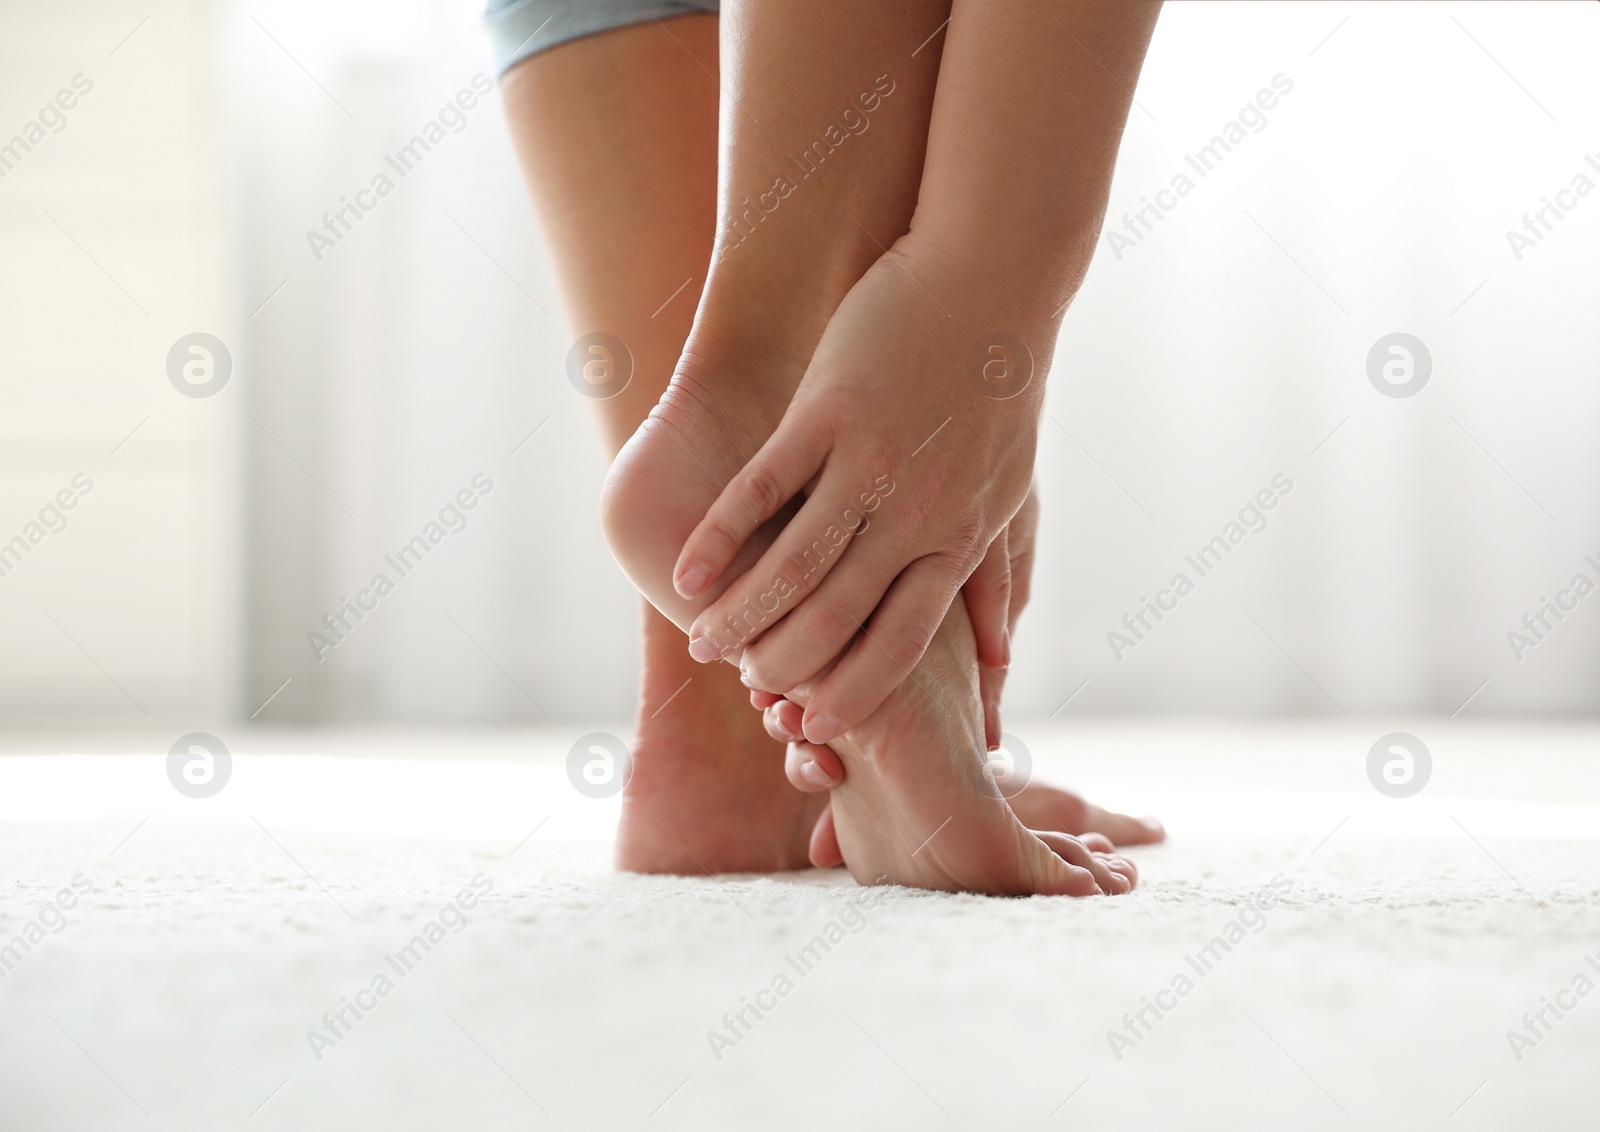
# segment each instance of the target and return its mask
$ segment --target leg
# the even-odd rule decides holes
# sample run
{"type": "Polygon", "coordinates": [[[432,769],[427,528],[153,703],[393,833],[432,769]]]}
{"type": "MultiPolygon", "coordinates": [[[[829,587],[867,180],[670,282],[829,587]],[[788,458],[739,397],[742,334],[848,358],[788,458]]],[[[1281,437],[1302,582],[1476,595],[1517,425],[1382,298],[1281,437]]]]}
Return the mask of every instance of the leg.
{"type": "MultiPolygon", "coordinates": [[[[612,457],[659,399],[682,351],[710,259],[716,208],[717,84],[717,18],[692,16],[633,26],[574,41],[516,65],[501,83],[512,134],[578,336],[600,330],[624,340],[635,359],[635,376],[618,396],[592,402],[605,451],[612,457]],[[662,302],[687,279],[693,282],[662,309],[662,302]]],[[[805,867],[807,838],[823,802],[791,790],[782,774],[783,747],[766,736],[732,668],[698,666],[688,659],[685,635],[646,603],[643,630],[643,673],[632,779],[625,790],[617,853],[620,868],[642,871],[765,871],[805,867]]]]}
{"type": "MultiPolygon", "coordinates": [[[[668,392],[613,465],[602,508],[609,544],[635,583],[681,628],[725,586],[688,601],[674,593],[670,571],[684,540],[730,476],[740,469],[777,425],[825,326],[847,290],[908,226],[916,198],[937,66],[932,50],[910,53],[939,26],[945,12],[917,3],[848,7],[814,3],[741,9],[725,16],[739,62],[725,70],[723,197],[726,207],[717,255],[689,344],[668,392]],[[791,155],[816,151],[813,142],[881,75],[893,83],[866,129],[835,146],[810,174],[791,155]],[[799,180],[780,193],[777,176],[799,180]]],[[[985,775],[974,644],[964,608],[957,602],[917,670],[873,718],[832,744],[848,768],[847,782],[833,793],[834,827],[856,878],[993,893],[1125,891],[1132,871],[1125,863],[1094,859],[1082,844],[1054,833],[1042,840],[1021,825],[985,775]]],[[[787,517],[781,512],[763,528],[726,577],[735,578],[758,556],[787,517]]]]}

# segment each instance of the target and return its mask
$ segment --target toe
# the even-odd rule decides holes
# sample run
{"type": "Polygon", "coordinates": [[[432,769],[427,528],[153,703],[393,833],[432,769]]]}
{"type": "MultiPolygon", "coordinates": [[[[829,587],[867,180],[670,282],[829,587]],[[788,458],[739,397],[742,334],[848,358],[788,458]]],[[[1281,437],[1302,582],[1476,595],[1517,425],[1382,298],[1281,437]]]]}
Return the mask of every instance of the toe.
{"type": "Polygon", "coordinates": [[[1100,892],[1109,895],[1116,895],[1126,891],[1125,882],[1108,865],[1104,855],[1093,852],[1081,838],[1051,832],[1046,841],[1046,834],[1036,834],[1069,864],[1088,870],[1091,874],[1100,892]]]}
{"type": "Polygon", "coordinates": [[[1163,841],[1166,835],[1163,825],[1153,817],[1135,817],[1111,811],[1087,801],[1073,792],[1044,783],[1033,782],[1009,799],[1013,810],[1021,821],[1031,829],[1057,831],[1076,836],[1093,832],[1103,835],[1118,845],[1150,844],[1163,841]]]}
{"type": "Polygon", "coordinates": [[[838,842],[831,804],[823,809],[812,831],[809,847],[809,857],[813,865],[818,868],[832,868],[843,864],[843,856],[838,842]]]}
{"type": "Polygon", "coordinates": [[[1038,894],[1083,896],[1099,895],[1107,891],[1096,874],[1096,869],[1106,876],[1106,884],[1112,884],[1109,870],[1095,863],[1093,854],[1074,838],[1054,831],[1034,831],[1033,839],[1039,846],[1043,860],[1035,861],[1038,879],[1034,889],[1038,894]]]}
{"type": "Polygon", "coordinates": [[[772,738],[785,743],[792,742],[800,737],[800,722],[801,709],[786,700],[780,700],[763,711],[763,723],[767,732],[772,738]]]}
{"type": "Polygon", "coordinates": [[[1108,853],[1100,855],[1105,865],[1112,874],[1121,880],[1125,886],[1121,891],[1128,892],[1138,885],[1138,872],[1136,866],[1131,860],[1114,853],[1108,853]]]}
{"type": "Polygon", "coordinates": [[[1086,829],[1103,834],[1118,846],[1151,844],[1163,841],[1166,835],[1162,822],[1152,817],[1135,817],[1115,812],[1090,804],[1086,829]]]}
{"type": "Polygon", "coordinates": [[[831,789],[843,783],[845,776],[843,765],[836,754],[828,747],[811,744],[803,741],[789,742],[786,750],[785,771],[790,783],[797,789],[806,793],[815,793],[831,789]]]}

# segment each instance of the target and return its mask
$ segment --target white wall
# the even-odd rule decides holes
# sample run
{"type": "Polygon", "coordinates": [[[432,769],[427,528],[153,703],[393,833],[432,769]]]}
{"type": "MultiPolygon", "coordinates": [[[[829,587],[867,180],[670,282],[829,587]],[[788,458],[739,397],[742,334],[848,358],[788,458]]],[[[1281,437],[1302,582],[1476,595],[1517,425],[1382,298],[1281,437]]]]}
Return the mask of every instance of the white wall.
{"type": "MultiPolygon", "coordinates": [[[[636,673],[633,594],[603,550],[594,516],[602,465],[584,404],[561,375],[567,332],[494,98],[487,100],[318,263],[305,236],[489,62],[472,0],[327,5],[226,2],[211,19],[204,4],[164,4],[115,56],[106,54],[139,18],[107,7],[0,16],[0,134],[79,70],[97,83],[68,126],[0,183],[0,237],[10,271],[0,272],[0,534],[19,527],[72,472],[88,468],[97,492],[0,587],[0,709],[10,715],[138,713],[40,611],[47,608],[151,712],[251,711],[282,685],[260,722],[354,719],[532,720],[626,714],[636,673]],[[479,471],[495,484],[454,534],[320,662],[306,636],[479,471]],[[235,348],[234,382],[215,399],[180,398],[161,372],[166,349],[181,332],[212,328],[235,348]],[[41,214],[47,207],[151,313],[140,311],[41,214]],[[105,454],[144,415],[151,420],[113,460],[105,454]]],[[[1600,151],[1599,11],[1593,6],[1176,5],[1162,15],[1113,189],[1108,230],[1183,170],[1196,187],[1131,248],[1102,247],[1061,335],[1039,458],[1046,514],[1035,602],[1020,632],[1008,710],[1064,714],[1101,711],[1452,712],[1488,679],[1464,712],[1592,713],[1600,685],[1600,597],[1586,601],[1519,662],[1505,633],[1600,553],[1598,192],[1518,262],[1505,237],[1600,151]],[[1278,472],[1294,480],[1263,533],[1253,534],[1120,661],[1106,636],[1278,472]],[[1393,330],[1420,336],[1434,359],[1431,382],[1414,398],[1383,397],[1365,375],[1368,348],[1393,330]],[[1184,163],[1277,74],[1295,86],[1204,179],[1184,163]]]]}
{"type": "Polygon", "coordinates": [[[291,679],[260,718],[265,721],[391,718],[511,721],[626,714],[634,678],[635,596],[602,545],[595,516],[603,465],[583,402],[559,374],[568,344],[559,305],[510,148],[497,91],[445,125],[446,137],[402,178],[388,162],[460,91],[495,78],[474,6],[417,2],[346,9],[331,26],[319,4],[231,8],[229,47],[240,119],[235,153],[244,193],[244,293],[264,297],[290,280],[248,324],[253,366],[250,530],[249,693],[253,708],[291,679]],[[403,579],[386,561],[480,473],[494,484],[455,532],[403,579]],[[322,648],[308,638],[346,597],[355,599],[379,572],[396,586],[335,648],[322,648]],[[306,235],[381,172],[395,183],[334,247],[314,248],[306,235]]]}
{"type": "Polygon", "coordinates": [[[1107,237],[1065,325],[1048,408],[1106,470],[1100,470],[1056,423],[1045,422],[1041,476],[1047,496],[1039,598],[1018,643],[1015,702],[1022,710],[1051,712],[1085,679],[1092,681],[1067,710],[1454,711],[1488,678],[1468,712],[1592,712],[1600,702],[1600,598],[1589,602],[1518,662],[1505,638],[1542,596],[1553,596],[1600,549],[1600,450],[1595,440],[1600,414],[1600,191],[1587,198],[1519,263],[1504,234],[1582,170],[1599,186],[1600,158],[1600,77],[1585,60],[1600,41],[1600,10],[1576,6],[1205,6],[1169,5],[1148,58],[1112,194],[1108,230],[1183,170],[1196,187],[1118,259],[1107,237]],[[1106,636],[1279,471],[1295,482],[1265,531],[1248,539],[1135,648],[1117,659],[1106,636]],[[1377,338],[1397,330],[1420,336],[1434,359],[1430,384],[1410,398],[1386,398],[1368,382],[1365,357],[1377,338]],[[1254,132],[1202,179],[1185,162],[1277,74],[1295,84],[1254,132]]]}
{"type": "Polygon", "coordinates": [[[19,135],[38,144],[13,150],[0,181],[0,542],[44,535],[0,580],[0,715],[130,718],[219,714],[235,709],[239,670],[237,521],[242,465],[239,446],[241,372],[214,398],[185,398],[167,380],[166,356],[178,337],[201,330],[236,344],[234,278],[224,267],[226,222],[215,110],[217,63],[210,6],[197,0],[172,0],[144,5],[8,5],[0,14],[0,147],[19,135]],[[77,476],[92,486],[63,517],[38,515],[77,476]],[[60,118],[44,108],[79,75],[79,89],[60,118]]]}

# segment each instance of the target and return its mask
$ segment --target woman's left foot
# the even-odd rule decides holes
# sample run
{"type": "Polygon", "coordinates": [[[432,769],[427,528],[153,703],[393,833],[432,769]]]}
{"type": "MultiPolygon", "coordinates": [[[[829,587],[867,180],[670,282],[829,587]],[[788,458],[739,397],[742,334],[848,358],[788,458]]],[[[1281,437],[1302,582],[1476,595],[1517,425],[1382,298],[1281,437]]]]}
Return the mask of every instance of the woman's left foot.
{"type": "Polygon", "coordinates": [[[1136,817],[1107,810],[1066,789],[1037,782],[1031,782],[1009,799],[1012,810],[1024,825],[1033,830],[1051,830],[1073,835],[1097,833],[1119,846],[1153,844],[1165,841],[1166,833],[1161,821],[1153,817],[1136,817]]]}

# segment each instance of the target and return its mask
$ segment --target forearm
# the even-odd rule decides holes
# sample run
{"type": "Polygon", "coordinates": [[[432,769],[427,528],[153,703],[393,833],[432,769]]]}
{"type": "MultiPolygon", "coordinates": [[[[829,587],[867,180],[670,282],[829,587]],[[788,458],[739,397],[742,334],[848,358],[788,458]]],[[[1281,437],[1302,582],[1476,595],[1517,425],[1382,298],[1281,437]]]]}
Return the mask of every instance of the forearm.
{"type": "Polygon", "coordinates": [[[1028,306],[1027,322],[1044,314],[1050,321],[1073,296],[1087,269],[1102,222],[1114,164],[1135,86],[1161,4],[1110,0],[955,0],[944,46],[919,201],[908,240],[1028,306]]]}

